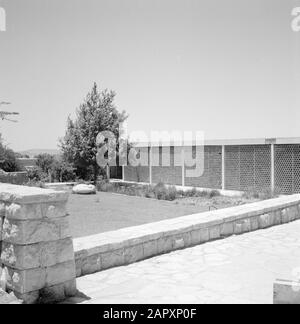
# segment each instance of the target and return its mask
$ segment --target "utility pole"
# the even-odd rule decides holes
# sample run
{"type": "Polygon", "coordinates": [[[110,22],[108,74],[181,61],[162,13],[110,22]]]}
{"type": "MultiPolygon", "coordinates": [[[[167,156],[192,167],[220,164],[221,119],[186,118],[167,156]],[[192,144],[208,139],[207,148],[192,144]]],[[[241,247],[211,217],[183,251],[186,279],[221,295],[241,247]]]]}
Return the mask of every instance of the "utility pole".
{"type": "MultiPolygon", "coordinates": [[[[6,120],[12,122],[17,122],[17,120],[15,120],[7,118],[7,116],[16,115],[20,115],[18,114],[20,113],[16,112],[3,111],[0,109],[0,118],[3,120],[6,120]]],[[[3,102],[5,101],[1,102],[0,103],[0,108],[1,108],[2,105],[9,105],[12,103],[8,102],[3,102]]]]}

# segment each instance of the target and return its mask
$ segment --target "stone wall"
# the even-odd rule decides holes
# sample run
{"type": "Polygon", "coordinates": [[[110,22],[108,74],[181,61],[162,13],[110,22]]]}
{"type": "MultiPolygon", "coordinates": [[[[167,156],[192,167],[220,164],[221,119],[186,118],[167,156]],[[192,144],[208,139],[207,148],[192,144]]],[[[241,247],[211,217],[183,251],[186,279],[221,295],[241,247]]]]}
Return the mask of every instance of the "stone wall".
{"type": "Polygon", "coordinates": [[[28,182],[28,173],[26,172],[6,172],[4,173],[0,173],[0,183],[9,183],[11,184],[22,185],[28,182]]]}
{"type": "Polygon", "coordinates": [[[74,239],[74,243],[76,267],[76,275],[80,276],[114,267],[128,264],[175,250],[189,247],[207,242],[212,240],[221,239],[226,237],[286,223],[300,219],[300,195],[292,195],[235,207],[181,217],[143,225],[127,228],[112,232],[108,232],[92,236],[74,239]]]}
{"type": "Polygon", "coordinates": [[[74,254],[72,238],[69,229],[68,215],[66,209],[66,205],[68,197],[67,193],[52,190],[5,184],[0,184],[0,192],[1,238],[1,262],[3,266],[7,267],[11,288],[17,297],[27,303],[33,303],[42,298],[43,302],[58,301],[75,294],[76,290],[74,254]]]}

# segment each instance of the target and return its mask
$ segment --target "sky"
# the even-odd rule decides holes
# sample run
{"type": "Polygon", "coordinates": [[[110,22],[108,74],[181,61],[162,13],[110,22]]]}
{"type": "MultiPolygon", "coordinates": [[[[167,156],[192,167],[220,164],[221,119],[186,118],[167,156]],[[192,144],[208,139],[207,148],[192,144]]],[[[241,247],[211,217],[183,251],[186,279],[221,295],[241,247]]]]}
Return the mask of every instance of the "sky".
{"type": "Polygon", "coordinates": [[[95,82],[101,87],[117,91],[116,104],[119,110],[126,110],[129,115],[128,124],[129,131],[204,131],[206,139],[216,139],[300,136],[300,90],[300,32],[294,32],[291,27],[292,9],[300,6],[300,0],[105,0],[0,0],[0,5],[6,12],[6,32],[0,32],[0,101],[9,101],[13,104],[2,109],[20,112],[17,124],[0,120],[0,132],[9,146],[16,150],[39,148],[50,149],[57,148],[58,138],[65,134],[67,116],[74,116],[75,111],[95,82]]]}

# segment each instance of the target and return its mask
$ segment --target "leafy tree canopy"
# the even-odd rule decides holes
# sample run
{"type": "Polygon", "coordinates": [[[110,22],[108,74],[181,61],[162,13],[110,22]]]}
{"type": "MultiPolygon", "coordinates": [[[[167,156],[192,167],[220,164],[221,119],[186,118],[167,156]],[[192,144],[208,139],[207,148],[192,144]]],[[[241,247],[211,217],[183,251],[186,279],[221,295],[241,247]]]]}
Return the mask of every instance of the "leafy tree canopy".
{"type": "Polygon", "coordinates": [[[67,123],[67,129],[64,138],[60,140],[60,144],[65,160],[73,164],[80,176],[84,178],[88,176],[89,170],[93,172],[94,180],[96,180],[100,169],[97,164],[96,157],[97,151],[96,138],[99,133],[103,131],[109,131],[115,134],[117,139],[119,136],[119,125],[126,120],[127,116],[125,111],[119,112],[115,106],[114,101],[116,94],[114,91],[104,90],[98,90],[97,84],[95,82],[92,89],[88,94],[84,101],[77,110],[75,120],[72,120],[69,116],[67,123]]]}
{"type": "Polygon", "coordinates": [[[1,134],[0,135],[0,169],[4,170],[6,172],[13,172],[20,171],[20,167],[17,161],[16,156],[14,151],[6,146],[3,142],[3,140],[1,134]]]}

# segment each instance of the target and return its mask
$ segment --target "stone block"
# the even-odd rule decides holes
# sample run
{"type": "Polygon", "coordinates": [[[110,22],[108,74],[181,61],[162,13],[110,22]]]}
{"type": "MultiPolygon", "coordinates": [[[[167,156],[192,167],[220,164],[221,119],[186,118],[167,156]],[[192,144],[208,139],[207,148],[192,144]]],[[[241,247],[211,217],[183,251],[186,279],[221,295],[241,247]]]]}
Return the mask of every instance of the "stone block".
{"type": "Polygon", "coordinates": [[[64,285],[65,293],[66,297],[71,297],[75,296],[78,290],[77,291],[76,283],[76,279],[72,279],[72,280],[64,282],[63,285],[64,285]]]}
{"type": "Polygon", "coordinates": [[[262,214],[264,215],[260,215],[259,218],[259,228],[262,229],[266,228],[270,226],[270,215],[268,214],[262,214]]]}
{"type": "Polygon", "coordinates": [[[40,291],[38,290],[36,291],[35,291],[27,293],[20,293],[15,291],[14,293],[17,298],[21,300],[22,300],[23,304],[34,304],[38,303],[40,295],[40,291]]]}
{"type": "Polygon", "coordinates": [[[47,203],[67,201],[69,194],[68,192],[45,189],[34,187],[21,186],[4,183],[0,183],[0,201],[6,203],[28,204],[35,203],[47,203]]]}
{"type": "Polygon", "coordinates": [[[255,231],[259,229],[259,217],[251,217],[250,220],[250,225],[251,231],[255,231]]]}
{"type": "Polygon", "coordinates": [[[233,222],[227,222],[220,225],[220,233],[221,237],[225,237],[233,235],[234,231],[234,227],[233,222]]]}
{"type": "Polygon", "coordinates": [[[75,279],[75,266],[74,261],[69,261],[63,263],[54,265],[54,266],[43,268],[38,268],[25,270],[21,270],[15,269],[8,267],[8,272],[11,279],[12,290],[22,294],[24,294],[40,290],[43,288],[59,284],[70,281],[75,279]]]}
{"type": "Polygon", "coordinates": [[[209,241],[210,237],[209,229],[208,228],[204,228],[200,230],[200,240],[201,242],[199,243],[204,243],[209,241]]]}
{"type": "Polygon", "coordinates": [[[182,237],[183,235],[184,245],[185,247],[189,247],[193,244],[192,243],[191,231],[190,231],[183,233],[182,237]]]}
{"type": "Polygon", "coordinates": [[[251,230],[251,224],[250,219],[245,219],[243,220],[239,220],[234,223],[234,233],[237,235],[248,232],[251,230]]]}
{"type": "Polygon", "coordinates": [[[273,213],[273,225],[275,225],[276,226],[281,224],[281,211],[276,211],[274,212],[273,213]]]}
{"type": "Polygon", "coordinates": [[[292,206],[288,208],[289,222],[295,221],[295,220],[299,218],[299,210],[298,206],[292,206]]]}
{"type": "Polygon", "coordinates": [[[125,264],[128,264],[136,262],[141,260],[144,258],[143,249],[143,244],[139,244],[137,245],[132,246],[128,247],[125,247],[124,252],[124,260],[125,264]]]}
{"type": "Polygon", "coordinates": [[[8,267],[7,267],[9,275],[11,279],[12,290],[21,294],[25,294],[30,292],[37,291],[45,287],[46,277],[46,269],[44,268],[40,268],[25,270],[19,270],[8,267]]]}
{"type": "Polygon", "coordinates": [[[14,203],[13,203],[6,206],[6,218],[10,220],[18,220],[41,219],[42,217],[42,213],[41,204],[32,204],[22,205],[14,203]]]}
{"type": "Polygon", "coordinates": [[[81,271],[81,275],[85,275],[90,274],[97,272],[101,270],[101,256],[100,254],[96,254],[87,257],[82,260],[81,271]]]}
{"type": "Polygon", "coordinates": [[[20,205],[20,204],[13,203],[7,206],[6,207],[6,218],[12,220],[38,220],[44,218],[58,218],[63,217],[67,215],[66,204],[65,202],[55,202],[51,203],[44,203],[36,204],[36,203],[20,205]]]}
{"type": "Polygon", "coordinates": [[[209,229],[209,240],[215,240],[220,238],[221,237],[220,230],[220,225],[215,225],[217,226],[214,226],[210,228],[209,229]]]}
{"type": "Polygon", "coordinates": [[[154,256],[157,255],[158,251],[157,240],[154,240],[150,241],[143,243],[143,247],[144,259],[149,258],[154,256]]]}
{"type": "Polygon", "coordinates": [[[124,249],[120,249],[116,250],[112,250],[111,252],[102,253],[101,256],[101,270],[107,269],[113,267],[124,265],[125,260],[124,253],[124,249]]]}
{"type": "Polygon", "coordinates": [[[157,242],[158,254],[162,254],[171,252],[173,248],[173,240],[171,236],[167,236],[159,238],[157,242]]]}
{"type": "Polygon", "coordinates": [[[297,215],[296,216],[297,221],[299,218],[300,220],[300,205],[297,205],[298,211],[297,215]]]}
{"type": "Polygon", "coordinates": [[[20,221],[18,220],[11,220],[5,219],[3,226],[3,235],[2,240],[14,244],[26,245],[31,244],[47,241],[53,241],[63,239],[71,236],[69,229],[69,217],[62,217],[62,218],[35,220],[20,221]]]}
{"type": "Polygon", "coordinates": [[[274,293],[273,300],[274,304],[300,304],[300,282],[289,281],[285,280],[277,280],[274,284],[274,293]]]}
{"type": "Polygon", "coordinates": [[[282,224],[288,223],[289,221],[289,216],[288,209],[283,209],[281,212],[281,220],[282,224]]]}
{"type": "Polygon", "coordinates": [[[173,244],[173,249],[175,250],[179,249],[183,249],[185,247],[185,243],[183,238],[181,237],[175,237],[173,244]]]}
{"type": "Polygon", "coordinates": [[[68,215],[66,203],[64,202],[57,202],[53,203],[41,204],[42,213],[43,217],[48,218],[57,218],[64,217],[68,215]]]}
{"type": "Polygon", "coordinates": [[[30,269],[40,267],[45,267],[50,266],[67,261],[74,259],[73,244],[71,237],[66,239],[50,242],[44,242],[28,245],[12,245],[11,243],[3,242],[3,246],[2,250],[1,259],[3,263],[11,267],[16,268],[20,270],[30,269]]]}
{"type": "Polygon", "coordinates": [[[75,270],[75,262],[76,261],[73,260],[58,264],[57,264],[53,266],[45,268],[46,270],[46,285],[44,286],[51,286],[59,284],[75,279],[76,275],[75,270]]]}
{"type": "Polygon", "coordinates": [[[39,303],[44,304],[50,304],[55,302],[59,302],[65,300],[66,296],[65,295],[64,285],[63,284],[60,284],[49,287],[46,287],[40,290],[39,295],[39,303]]]}
{"type": "Polygon", "coordinates": [[[193,245],[197,245],[201,243],[201,231],[200,229],[198,230],[193,230],[191,233],[191,244],[193,245]]]}
{"type": "Polygon", "coordinates": [[[39,298],[40,302],[41,303],[45,304],[54,303],[65,300],[67,297],[71,297],[75,296],[77,291],[76,287],[76,283],[75,279],[60,284],[49,287],[46,287],[40,290],[39,294],[39,298]]]}

